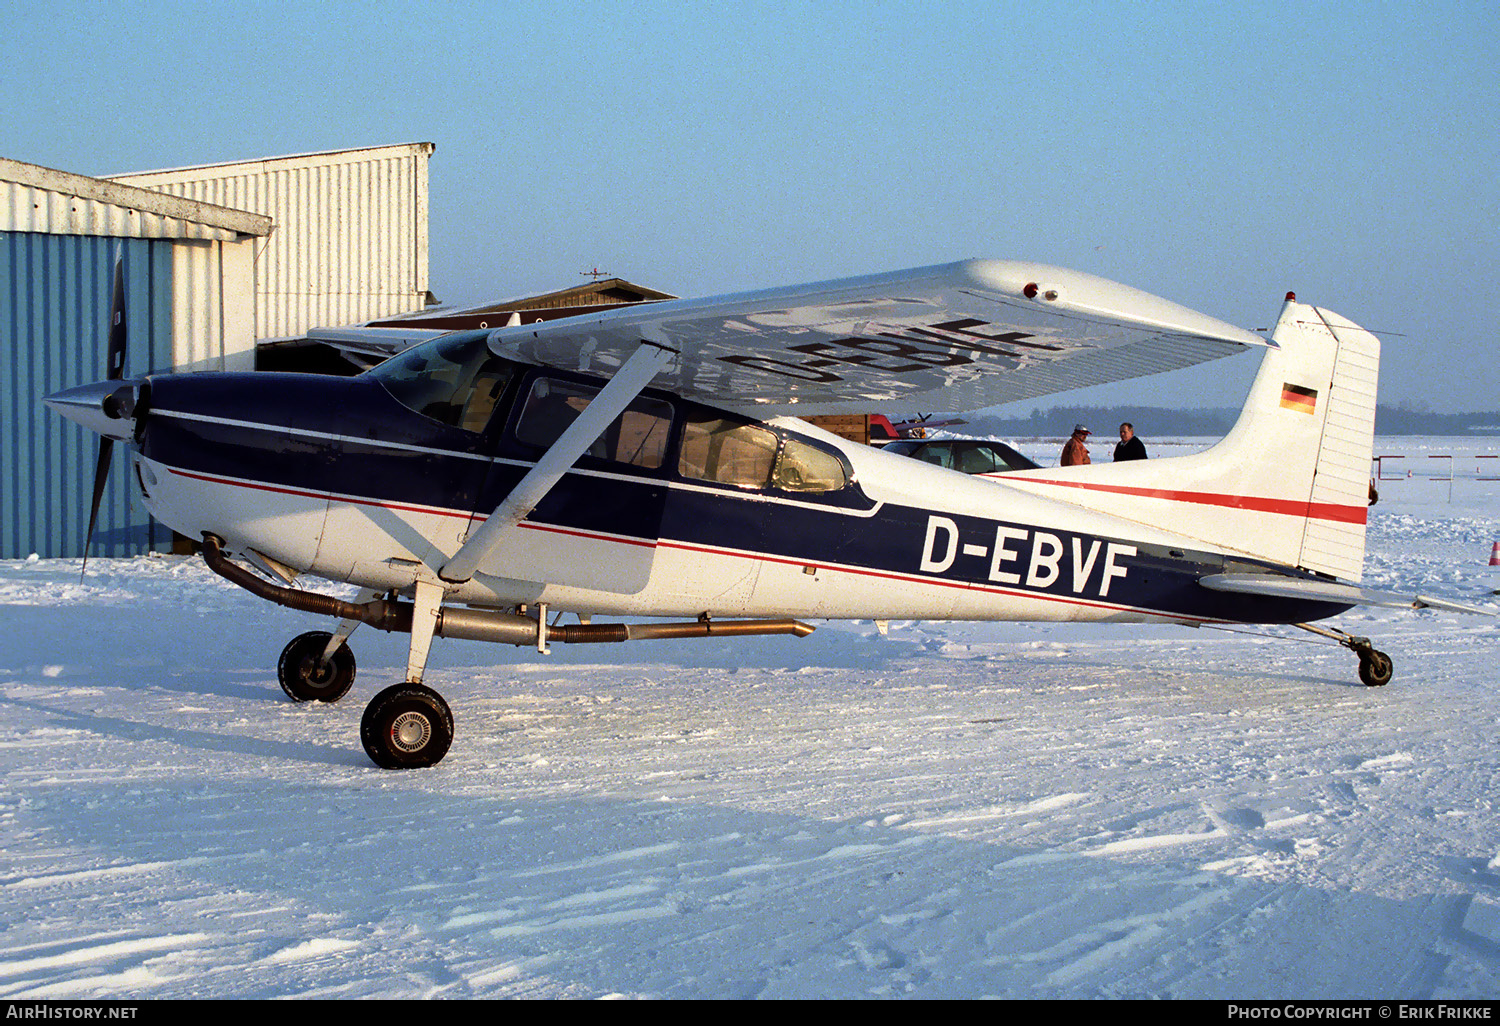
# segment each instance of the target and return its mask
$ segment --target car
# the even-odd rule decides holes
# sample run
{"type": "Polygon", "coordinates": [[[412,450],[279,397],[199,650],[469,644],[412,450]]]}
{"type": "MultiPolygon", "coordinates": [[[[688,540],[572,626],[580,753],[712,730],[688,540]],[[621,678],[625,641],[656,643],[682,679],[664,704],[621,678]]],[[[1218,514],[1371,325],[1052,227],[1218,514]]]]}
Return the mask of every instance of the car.
{"type": "Polygon", "coordinates": [[[1039,469],[1040,465],[1002,442],[979,439],[903,439],[887,443],[882,449],[968,474],[991,474],[1022,470],[1039,469]]]}

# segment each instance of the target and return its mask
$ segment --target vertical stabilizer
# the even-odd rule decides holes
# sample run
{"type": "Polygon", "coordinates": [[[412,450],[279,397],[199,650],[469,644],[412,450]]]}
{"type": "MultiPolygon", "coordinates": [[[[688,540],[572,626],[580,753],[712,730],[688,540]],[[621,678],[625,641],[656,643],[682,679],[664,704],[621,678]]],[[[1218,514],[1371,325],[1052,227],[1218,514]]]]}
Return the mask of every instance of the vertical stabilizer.
{"type": "Polygon", "coordinates": [[[1068,468],[1006,475],[1004,481],[1114,515],[1165,528],[1235,551],[1356,582],[1361,580],[1380,344],[1372,334],[1331,311],[1296,302],[1290,294],[1272,336],[1277,347],[1267,351],[1237,424],[1219,444],[1204,452],[1184,457],[1068,468]]]}

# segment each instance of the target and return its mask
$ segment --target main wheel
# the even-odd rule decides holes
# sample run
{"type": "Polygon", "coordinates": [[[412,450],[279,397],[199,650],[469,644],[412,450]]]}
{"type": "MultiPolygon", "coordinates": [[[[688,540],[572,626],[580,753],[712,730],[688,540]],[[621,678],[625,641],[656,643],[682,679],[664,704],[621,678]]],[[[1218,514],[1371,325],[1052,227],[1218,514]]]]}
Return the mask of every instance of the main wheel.
{"type": "Polygon", "coordinates": [[[293,639],[283,651],[278,662],[278,679],[283,690],[293,701],[300,702],[315,700],[327,703],[336,702],[348,692],[355,679],[356,665],[354,657],[347,644],[342,644],[325,664],[321,658],[332,636],[329,632],[315,631],[305,633],[293,639]]]}
{"type": "Polygon", "coordinates": [[[1366,654],[1361,654],[1359,665],[1359,677],[1366,686],[1372,687],[1383,686],[1389,683],[1393,676],[1393,663],[1387,654],[1372,649],[1366,654]]]}
{"type": "Polygon", "coordinates": [[[451,745],[454,729],[451,711],[439,693],[420,684],[402,683],[383,690],[374,697],[367,707],[361,721],[361,740],[368,755],[377,766],[389,769],[417,768],[433,765],[442,759],[451,745]]]}

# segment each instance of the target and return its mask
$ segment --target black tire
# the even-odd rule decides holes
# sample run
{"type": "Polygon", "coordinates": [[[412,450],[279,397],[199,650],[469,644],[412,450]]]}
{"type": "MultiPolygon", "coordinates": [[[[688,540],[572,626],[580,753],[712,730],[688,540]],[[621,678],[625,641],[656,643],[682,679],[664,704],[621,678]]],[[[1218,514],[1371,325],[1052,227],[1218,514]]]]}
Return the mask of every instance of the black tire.
{"type": "Polygon", "coordinates": [[[341,645],[327,664],[322,664],[322,654],[332,636],[328,631],[306,632],[293,639],[284,649],[278,662],[278,680],[286,696],[297,702],[311,701],[336,702],[349,691],[355,679],[356,667],[354,656],[346,644],[341,645]]]}
{"type": "Polygon", "coordinates": [[[1389,683],[1393,676],[1393,663],[1387,654],[1371,649],[1369,653],[1361,655],[1359,665],[1359,678],[1366,686],[1373,687],[1383,686],[1389,683]]]}
{"type": "Polygon", "coordinates": [[[376,695],[367,706],[361,721],[361,740],[367,754],[378,767],[389,769],[417,768],[434,765],[444,757],[452,742],[454,727],[451,711],[438,693],[420,684],[402,683],[386,689],[376,695]]]}

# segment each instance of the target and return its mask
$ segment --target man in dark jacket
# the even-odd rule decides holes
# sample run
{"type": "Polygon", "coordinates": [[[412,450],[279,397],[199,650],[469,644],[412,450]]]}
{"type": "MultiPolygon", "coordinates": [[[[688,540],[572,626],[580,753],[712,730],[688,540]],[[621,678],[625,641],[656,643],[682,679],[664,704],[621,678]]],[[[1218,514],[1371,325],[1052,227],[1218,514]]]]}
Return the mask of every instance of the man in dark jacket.
{"type": "Polygon", "coordinates": [[[1135,436],[1132,424],[1127,422],[1121,424],[1119,429],[1120,441],[1114,449],[1114,461],[1118,462],[1132,460],[1145,460],[1147,456],[1143,443],[1135,436]]]}

